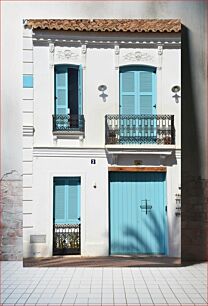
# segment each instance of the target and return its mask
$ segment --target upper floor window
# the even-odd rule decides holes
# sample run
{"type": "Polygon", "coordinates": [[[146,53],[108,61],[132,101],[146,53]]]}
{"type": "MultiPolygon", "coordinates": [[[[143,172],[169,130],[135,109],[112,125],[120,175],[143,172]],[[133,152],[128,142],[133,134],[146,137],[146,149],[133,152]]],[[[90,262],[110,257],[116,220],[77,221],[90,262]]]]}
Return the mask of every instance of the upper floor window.
{"type": "Polygon", "coordinates": [[[81,77],[82,79],[81,70],[81,66],[56,65],[55,68],[55,114],[59,115],[63,114],[78,115],[82,115],[82,98],[81,77]]]}
{"type": "Polygon", "coordinates": [[[82,131],[84,127],[84,118],[82,114],[82,73],[81,66],[61,65],[57,65],[55,68],[55,84],[54,93],[55,97],[54,110],[54,120],[53,131],[70,131],[77,130],[82,131]]]}
{"type": "Polygon", "coordinates": [[[156,114],[156,68],[147,66],[128,66],[120,68],[120,115],[131,115],[152,114],[156,114]]]}

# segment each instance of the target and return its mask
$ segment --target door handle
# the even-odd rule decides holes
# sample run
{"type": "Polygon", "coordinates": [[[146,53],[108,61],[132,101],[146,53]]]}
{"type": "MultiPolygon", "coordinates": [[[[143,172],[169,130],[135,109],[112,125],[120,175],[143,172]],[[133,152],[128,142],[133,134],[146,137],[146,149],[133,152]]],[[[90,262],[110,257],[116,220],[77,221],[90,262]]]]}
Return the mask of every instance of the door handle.
{"type": "Polygon", "coordinates": [[[78,218],[79,222],[81,219],[79,216],[78,218]]]}

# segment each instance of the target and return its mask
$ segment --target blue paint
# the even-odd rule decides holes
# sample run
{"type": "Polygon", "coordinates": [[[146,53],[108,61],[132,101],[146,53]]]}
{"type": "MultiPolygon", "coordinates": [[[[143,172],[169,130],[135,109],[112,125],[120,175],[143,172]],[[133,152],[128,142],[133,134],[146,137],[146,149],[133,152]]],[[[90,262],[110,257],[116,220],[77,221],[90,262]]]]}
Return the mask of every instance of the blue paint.
{"type": "MultiPolygon", "coordinates": [[[[154,67],[142,66],[128,66],[120,68],[120,115],[156,115],[156,70],[154,67]]],[[[150,136],[152,139],[153,144],[156,140],[156,136],[157,131],[156,126],[156,119],[146,122],[143,120],[140,125],[138,119],[133,123],[127,122],[127,119],[120,119],[120,126],[124,127],[130,124],[132,129],[129,129],[120,130],[120,143],[128,143],[128,137],[135,137],[139,140],[140,138],[150,136]]]]}
{"type": "Polygon", "coordinates": [[[76,108],[77,115],[81,115],[83,110],[82,107],[82,87],[83,89],[82,80],[82,66],[70,65],[56,65],[55,70],[55,113],[61,115],[61,114],[65,115],[69,113],[69,109],[72,108],[76,108]],[[70,91],[73,91],[75,96],[77,95],[76,99],[70,99],[70,91]],[[77,81],[73,80],[72,72],[74,72],[77,71],[77,81]],[[70,89],[69,88],[69,84],[70,86],[71,84],[70,89]]]}
{"type": "Polygon", "coordinates": [[[82,103],[83,99],[83,70],[81,65],[79,66],[78,75],[78,92],[79,90],[78,97],[78,110],[80,116],[83,112],[83,101],[82,103]]]}
{"type": "Polygon", "coordinates": [[[79,224],[80,222],[79,217],[80,219],[80,177],[58,177],[54,178],[54,218],[55,224],[79,224]]]}
{"type": "Polygon", "coordinates": [[[152,67],[142,66],[127,66],[129,67],[124,67],[120,69],[120,115],[127,115],[132,114],[136,115],[145,114],[156,114],[156,69],[152,67]]]}
{"type": "Polygon", "coordinates": [[[23,75],[23,88],[33,88],[33,75],[23,75]]]}
{"type": "Polygon", "coordinates": [[[68,114],[68,76],[67,67],[65,66],[60,65],[55,67],[55,114],[60,115],[64,115],[68,114]]]}
{"type": "Polygon", "coordinates": [[[110,254],[167,254],[167,234],[166,215],[165,206],[166,196],[165,173],[139,173],[115,172],[110,174],[110,254]],[[153,207],[148,209],[146,214],[146,209],[144,209],[147,200],[147,207],[153,207]]]}

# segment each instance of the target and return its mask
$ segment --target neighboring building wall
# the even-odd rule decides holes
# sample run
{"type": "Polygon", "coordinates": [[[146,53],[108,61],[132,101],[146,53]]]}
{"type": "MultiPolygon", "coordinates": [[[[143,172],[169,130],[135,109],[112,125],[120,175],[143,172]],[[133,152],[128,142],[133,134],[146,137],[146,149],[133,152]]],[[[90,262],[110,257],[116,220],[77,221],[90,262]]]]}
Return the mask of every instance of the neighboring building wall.
{"type": "Polygon", "coordinates": [[[0,260],[22,260],[22,198],[22,178],[16,171],[12,171],[9,173],[5,174],[1,180],[1,196],[0,211],[1,215],[0,226],[1,243],[0,254],[0,260]]]}
{"type": "MultiPolygon", "coordinates": [[[[207,157],[207,96],[205,84],[207,84],[207,58],[205,57],[207,30],[205,15],[207,15],[207,2],[181,1],[177,2],[173,1],[166,2],[162,1],[116,2],[90,2],[85,3],[81,1],[71,2],[56,2],[50,3],[42,2],[27,2],[2,2],[2,57],[2,110],[1,115],[4,119],[1,123],[3,156],[2,161],[1,177],[14,168],[18,173],[22,173],[22,143],[21,139],[22,131],[21,101],[22,97],[22,19],[27,18],[180,18],[185,27],[183,28],[182,67],[183,72],[182,79],[182,149],[183,153],[182,174],[182,260],[203,260],[208,258],[207,234],[208,230],[207,207],[207,182],[208,178],[207,157]]],[[[6,201],[2,198],[4,205],[6,201]]]]}

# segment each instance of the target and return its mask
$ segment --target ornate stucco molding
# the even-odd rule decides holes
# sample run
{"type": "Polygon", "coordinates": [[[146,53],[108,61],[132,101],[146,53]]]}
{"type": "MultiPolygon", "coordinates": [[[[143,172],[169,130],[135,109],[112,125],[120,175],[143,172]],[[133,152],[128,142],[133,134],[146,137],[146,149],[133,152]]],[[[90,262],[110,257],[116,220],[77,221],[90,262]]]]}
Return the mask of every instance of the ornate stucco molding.
{"type": "Polygon", "coordinates": [[[55,47],[53,43],[50,43],[49,46],[49,67],[52,69],[54,66],[54,55],[55,47]]]}
{"type": "Polygon", "coordinates": [[[152,63],[154,59],[152,55],[146,52],[138,51],[134,51],[136,52],[130,52],[124,55],[123,58],[124,61],[136,62],[140,62],[144,61],[147,62],[147,61],[152,63]]]}
{"type": "Polygon", "coordinates": [[[115,59],[115,69],[118,69],[119,67],[119,58],[120,50],[119,45],[115,45],[114,47],[115,59]]]}
{"type": "Polygon", "coordinates": [[[81,50],[82,64],[84,70],[86,67],[86,60],[87,48],[86,44],[83,44],[81,47],[81,50]]]}
{"type": "Polygon", "coordinates": [[[159,45],[158,48],[158,69],[161,70],[162,68],[162,63],[163,49],[163,45],[159,45]]]}
{"type": "Polygon", "coordinates": [[[74,52],[69,49],[64,49],[66,50],[57,50],[55,54],[56,58],[60,60],[76,59],[80,56],[78,54],[74,52]]]}

